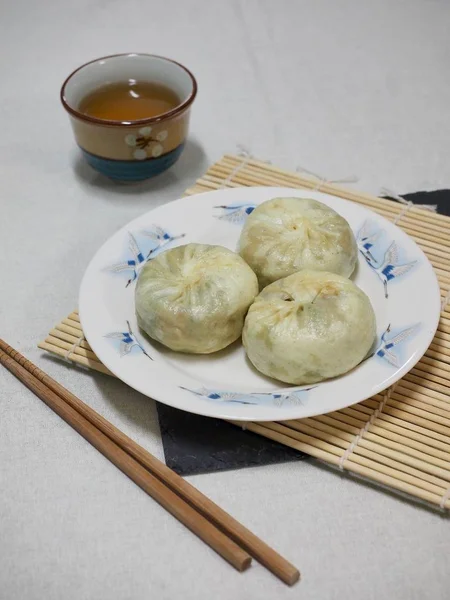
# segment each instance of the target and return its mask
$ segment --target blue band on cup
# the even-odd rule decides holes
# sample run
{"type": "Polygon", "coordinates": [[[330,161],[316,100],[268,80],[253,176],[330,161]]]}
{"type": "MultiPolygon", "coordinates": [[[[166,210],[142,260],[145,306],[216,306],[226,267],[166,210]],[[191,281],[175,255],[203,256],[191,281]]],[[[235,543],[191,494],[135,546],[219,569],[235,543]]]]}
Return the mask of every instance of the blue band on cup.
{"type": "Polygon", "coordinates": [[[124,181],[137,181],[147,179],[155,176],[163,172],[172,166],[179,158],[184,148],[185,144],[184,142],[172,150],[156,158],[152,157],[144,160],[120,160],[105,158],[92,154],[81,148],[83,154],[90,166],[102,174],[112,179],[124,181]]]}

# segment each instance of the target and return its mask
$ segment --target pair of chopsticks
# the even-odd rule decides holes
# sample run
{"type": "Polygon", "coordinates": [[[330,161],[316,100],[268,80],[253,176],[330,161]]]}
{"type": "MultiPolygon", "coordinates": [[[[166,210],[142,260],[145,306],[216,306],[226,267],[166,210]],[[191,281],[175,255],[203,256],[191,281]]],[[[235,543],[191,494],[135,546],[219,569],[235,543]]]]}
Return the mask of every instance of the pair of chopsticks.
{"type": "Polygon", "coordinates": [[[245,571],[250,565],[253,557],[288,585],[293,585],[301,576],[295,567],[208,498],[87,405],[5,342],[0,339],[0,362],[45,403],[148,494],[239,571],[245,571]]]}

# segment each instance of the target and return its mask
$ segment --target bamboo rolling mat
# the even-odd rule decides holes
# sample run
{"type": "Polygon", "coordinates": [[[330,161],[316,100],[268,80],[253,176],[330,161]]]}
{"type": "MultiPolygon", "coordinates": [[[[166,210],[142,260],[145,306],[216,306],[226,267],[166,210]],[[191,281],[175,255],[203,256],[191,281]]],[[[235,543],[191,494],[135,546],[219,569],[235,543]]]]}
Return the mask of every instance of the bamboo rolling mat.
{"type": "MultiPolygon", "coordinates": [[[[363,205],[393,221],[413,238],[423,250],[435,269],[441,287],[442,307],[440,323],[434,339],[421,361],[397,384],[385,392],[354,406],[333,413],[306,419],[265,423],[245,423],[246,429],[308,454],[340,469],[443,509],[450,509],[450,260],[450,218],[425,211],[410,204],[396,204],[389,200],[345,188],[332,183],[281,170],[272,165],[245,157],[226,155],[209,169],[205,175],[186,191],[187,195],[228,187],[251,186],[283,186],[305,189],[316,189],[363,205]]],[[[84,338],[77,312],[73,312],[53,329],[38,347],[80,365],[109,375],[113,375],[97,358],[84,338]]]]}

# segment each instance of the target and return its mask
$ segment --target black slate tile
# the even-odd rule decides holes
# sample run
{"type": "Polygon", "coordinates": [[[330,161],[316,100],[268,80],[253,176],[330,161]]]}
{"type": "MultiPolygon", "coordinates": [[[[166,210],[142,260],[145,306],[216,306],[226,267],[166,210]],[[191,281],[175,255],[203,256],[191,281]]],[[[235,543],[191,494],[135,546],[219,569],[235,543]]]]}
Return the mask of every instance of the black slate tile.
{"type": "Polygon", "coordinates": [[[166,463],[171,468],[181,475],[187,475],[292,461],[304,458],[304,454],[220,420],[196,415],[157,403],[157,407],[166,463]]]}

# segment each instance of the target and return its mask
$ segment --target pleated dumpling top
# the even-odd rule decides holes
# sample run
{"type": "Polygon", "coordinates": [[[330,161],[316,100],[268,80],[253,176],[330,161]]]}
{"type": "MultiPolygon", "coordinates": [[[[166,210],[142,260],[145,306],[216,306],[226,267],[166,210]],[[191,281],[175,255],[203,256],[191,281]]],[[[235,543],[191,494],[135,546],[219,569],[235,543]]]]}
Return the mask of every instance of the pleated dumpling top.
{"type": "Polygon", "coordinates": [[[258,293],[257,278],[251,269],[239,255],[224,247],[191,243],[165,251],[146,263],[139,276],[135,294],[135,305],[138,324],[149,336],[175,351],[203,354],[215,352],[227,346],[240,337],[248,308],[258,293]]]}

